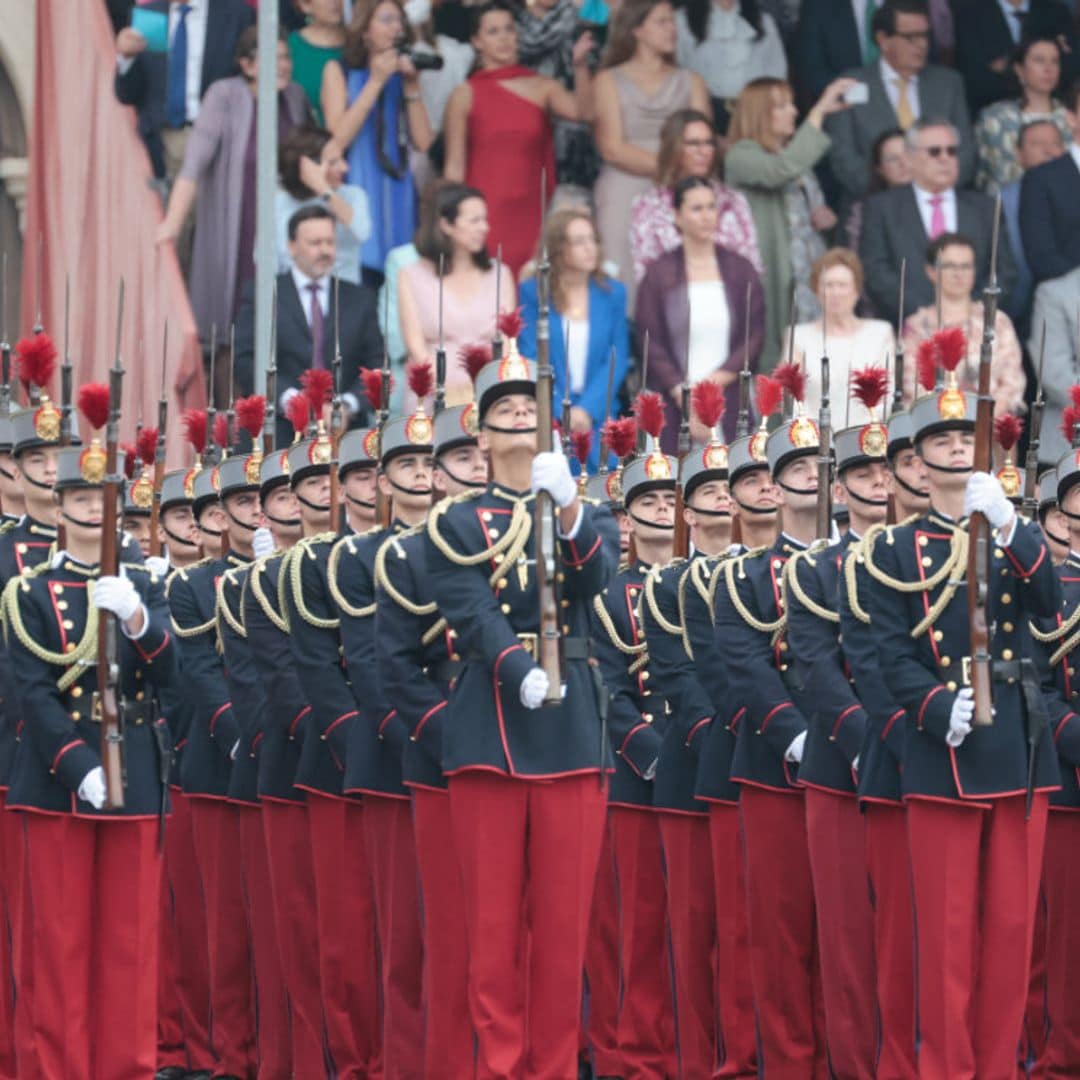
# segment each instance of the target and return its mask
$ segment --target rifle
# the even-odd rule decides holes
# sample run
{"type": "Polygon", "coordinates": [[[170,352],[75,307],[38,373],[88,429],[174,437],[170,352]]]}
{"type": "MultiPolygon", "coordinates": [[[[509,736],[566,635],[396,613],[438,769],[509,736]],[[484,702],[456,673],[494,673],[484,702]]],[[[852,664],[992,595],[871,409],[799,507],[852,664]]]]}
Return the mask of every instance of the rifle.
{"type": "Polygon", "coordinates": [[[206,448],[203,455],[203,466],[215,464],[216,450],[214,432],[216,413],[215,401],[216,397],[216,388],[215,384],[216,368],[217,328],[215,322],[211,327],[210,339],[209,388],[207,410],[207,439],[206,448]]]}
{"type": "MultiPolygon", "coordinates": [[[[650,333],[647,327],[644,332],[642,352],[642,363],[640,389],[643,390],[647,389],[647,380],[649,365],[650,333]]],[[[643,453],[646,448],[647,435],[644,430],[639,428],[637,434],[637,444],[636,449],[638,453],[643,453]]]]}
{"type": "MultiPolygon", "coordinates": [[[[125,800],[124,789],[125,781],[122,750],[122,703],[119,699],[118,632],[116,615],[102,609],[98,614],[97,693],[95,704],[101,720],[101,738],[100,753],[105,779],[106,794],[105,805],[108,809],[123,809],[125,800]]],[[[104,480],[100,574],[114,576],[119,574],[118,504],[122,493],[123,477],[118,470],[118,441],[123,375],[121,352],[124,297],[124,282],[121,278],[119,289],[116,340],[114,363],[109,373],[109,414],[106,429],[106,460],[104,480]]]]}
{"type": "Polygon", "coordinates": [[[339,485],[339,445],[344,426],[344,405],[341,392],[342,355],[340,345],[340,278],[335,274],[333,281],[334,315],[334,352],[332,364],[333,382],[333,394],[331,410],[330,436],[329,513],[331,530],[337,534],[342,528],[339,485]]]}
{"type": "Polygon", "coordinates": [[[752,284],[748,281],[745,300],[746,312],[744,339],[744,350],[743,363],[739,373],[739,409],[735,434],[737,438],[746,436],[750,434],[751,415],[750,410],[750,393],[752,376],[750,368],[750,335],[752,284]]]}
{"type": "Polygon", "coordinates": [[[37,263],[35,269],[35,319],[32,331],[34,335],[42,333],[44,329],[42,312],[43,270],[43,234],[39,232],[37,240],[37,263]]]}
{"type": "Polygon", "coordinates": [[[0,321],[2,325],[0,332],[0,380],[0,418],[8,418],[11,414],[11,354],[12,350],[8,334],[6,302],[7,302],[7,278],[8,256],[6,250],[2,255],[2,268],[0,268],[0,321]]]}
{"type": "Polygon", "coordinates": [[[1044,320],[1041,328],[1036,397],[1032,405],[1030,420],[1029,439],[1025,463],[1025,475],[1022,511],[1034,520],[1038,514],[1038,469],[1041,438],[1041,426],[1045,405],[1043,389],[1043,369],[1045,353],[1046,325],[1044,320]]]}
{"type": "MultiPolygon", "coordinates": [[[[63,357],[61,365],[61,401],[59,446],[65,447],[70,445],[72,438],[72,415],[73,411],[72,398],[73,390],[72,365],[70,357],[70,276],[65,274],[64,325],[64,336],[63,357]]],[[[57,550],[64,550],[66,546],[66,525],[58,514],[57,523],[57,550]]]]}
{"type": "Polygon", "coordinates": [[[276,437],[276,398],[277,376],[276,360],[277,316],[277,285],[275,280],[271,301],[271,323],[268,364],[266,375],[266,411],[263,429],[263,457],[269,456],[274,448],[276,437]]]}
{"type": "MultiPolygon", "coordinates": [[[[377,421],[379,433],[380,457],[381,455],[382,437],[389,415],[389,401],[391,389],[390,361],[387,344],[388,326],[388,291],[384,296],[383,355],[381,373],[381,398],[377,421]]],[[[382,492],[381,485],[376,490],[376,519],[384,529],[390,526],[392,514],[391,499],[382,492]]]]}
{"type": "Polygon", "coordinates": [[[817,517],[816,534],[818,538],[829,539],[832,533],[831,464],[831,419],[830,396],[829,361],[825,348],[825,317],[823,309],[823,354],[821,360],[821,393],[818,424],[819,430],[817,517]]]}
{"type": "Polygon", "coordinates": [[[443,314],[444,256],[440,251],[438,266],[438,340],[435,358],[436,387],[433,408],[433,413],[436,418],[445,407],[446,355],[444,343],[443,314]]]}
{"type": "Polygon", "coordinates": [[[610,453],[608,445],[607,424],[611,414],[614,386],[614,379],[616,359],[616,347],[612,346],[609,355],[607,384],[605,402],[605,410],[600,432],[598,471],[599,475],[606,475],[609,470],[608,460],[610,453]]]}
{"type": "MultiPolygon", "coordinates": [[[[555,506],[548,492],[541,491],[536,494],[534,505],[534,534],[536,538],[536,552],[535,565],[539,603],[539,665],[548,677],[548,689],[543,704],[556,705],[562,701],[563,670],[558,605],[555,589],[557,566],[557,547],[555,539],[555,506]]],[[[553,427],[553,371],[550,359],[549,336],[549,264],[546,242],[542,242],[540,260],[537,267],[538,312],[537,329],[537,378],[536,389],[537,421],[537,450],[540,454],[554,450],[553,427]]],[[[542,174],[541,187],[545,186],[546,177],[542,174]]]]}
{"type": "Polygon", "coordinates": [[[905,360],[902,330],[904,316],[903,311],[906,275],[906,256],[901,262],[899,300],[896,335],[896,349],[893,378],[894,383],[891,412],[899,411],[903,405],[904,364],[905,360]]]}
{"type": "MultiPolygon", "coordinates": [[[[570,395],[568,362],[565,366],[564,393],[561,405],[561,451],[568,460],[572,458],[573,454],[571,434],[572,412],[572,403],[570,395]]],[[[569,319],[565,324],[564,347],[564,359],[569,357],[569,319]]],[[[583,466],[583,473],[587,470],[583,466]]]]}
{"type": "Polygon", "coordinates": [[[237,443],[235,427],[235,407],[233,377],[234,373],[235,337],[235,323],[231,323],[230,328],[230,337],[228,367],[226,372],[227,396],[226,425],[226,450],[229,454],[237,448],[237,443]]]}
{"type": "MultiPolygon", "coordinates": [[[[972,720],[974,726],[989,726],[993,724],[991,661],[987,613],[988,586],[990,567],[990,527],[985,515],[975,512],[969,518],[969,554],[966,580],[970,631],[971,683],[974,693],[974,714],[972,720]]],[[[997,257],[1000,222],[1000,196],[996,203],[992,241],[990,280],[983,292],[983,314],[984,322],[979,361],[978,391],[973,469],[980,472],[990,472],[993,446],[993,400],[990,390],[991,369],[999,288],[997,284],[997,257]]]]}
{"type": "Polygon", "coordinates": [[[495,266],[496,272],[495,328],[492,344],[492,361],[498,361],[502,359],[503,341],[501,331],[499,327],[499,319],[501,311],[501,280],[502,258],[502,247],[500,242],[497,246],[495,266]]]}
{"type": "Polygon", "coordinates": [[[690,446],[690,385],[685,381],[680,389],[681,401],[681,417],[677,448],[679,465],[676,477],[675,494],[676,498],[675,506],[673,550],[673,558],[687,558],[689,553],[689,531],[684,512],[684,501],[681,474],[682,465],[689,452],[690,446]]]}
{"type": "Polygon", "coordinates": [[[161,494],[165,470],[166,448],[166,430],[168,414],[168,404],[166,384],[167,376],[168,341],[168,322],[166,318],[164,325],[161,371],[161,386],[158,407],[158,434],[156,446],[153,480],[153,499],[150,518],[150,556],[160,556],[162,546],[158,528],[161,514],[161,494]]]}

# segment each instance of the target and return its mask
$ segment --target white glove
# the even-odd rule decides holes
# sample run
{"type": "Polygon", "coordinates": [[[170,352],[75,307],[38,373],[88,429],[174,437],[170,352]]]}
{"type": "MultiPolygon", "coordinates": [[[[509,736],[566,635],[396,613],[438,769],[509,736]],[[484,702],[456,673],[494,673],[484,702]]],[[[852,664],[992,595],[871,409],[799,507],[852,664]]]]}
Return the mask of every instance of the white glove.
{"type": "Polygon", "coordinates": [[[279,408],[282,413],[287,413],[289,404],[293,398],[299,395],[301,391],[295,387],[287,387],[281,394],[279,398],[279,408]]]}
{"type": "Polygon", "coordinates": [[[537,667],[530,670],[523,679],[520,688],[520,698],[524,707],[531,710],[540,708],[549,689],[549,681],[547,675],[542,669],[537,667]]]}
{"type": "Polygon", "coordinates": [[[857,773],[860,761],[861,754],[857,754],[851,765],[852,770],[857,773]]]}
{"type": "Polygon", "coordinates": [[[99,577],[94,587],[94,605],[100,610],[110,611],[124,623],[137,612],[141,602],[138,594],[132,582],[124,576],[106,576],[99,577]]]}
{"type": "Polygon", "coordinates": [[[957,748],[961,745],[972,729],[971,721],[974,711],[973,689],[969,687],[963,687],[958,692],[953,704],[949,720],[949,731],[946,736],[946,742],[950,747],[957,748]]]}
{"type": "Polygon", "coordinates": [[[240,741],[238,738],[230,750],[229,758],[230,756],[230,761],[234,761],[236,760],[240,745],[240,741]]]}
{"type": "Polygon", "coordinates": [[[784,756],[786,761],[797,764],[802,762],[803,755],[807,734],[804,730],[794,738],[786,750],[784,756]]]}
{"type": "Polygon", "coordinates": [[[106,800],[106,789],[105,776],[102,766],[97,766],[90,770],[83,779],[79,786],[77,793],[80,799],[92,805],[95,809],[99,810],[103,808],[106,800]]]}
{"type": "Polygon", "coordinates": [[[1007,498],[997,477],[988,473],[976,472],[969,479],[965,490],[964,513],[969,516],[976,511],[982,513],[993,528],[1000,529],[1010,521],[1014,513],[1014,508],[1007,498]]]}
{"type": "Polygon", "coordinates": [[[165,577],[169,571],[169,564],[168,559],[162,556],[149,556],[144,560],[144,564],[151,573],[160,578],[165,577]]]}
{"type": "Polygon", "coordinates": [[[569,463],[561,452],[543,452],[536,455],[532,468],[532,491],[537,494],[542,490],[548,492],[556,504],[561,508],[566,508],[572,504],[577,495],[577,486],[570,472],[569,463]]]}
{"type": "Polygon", "coordinates": [[[254,532],[252,544],[255,558],[260,558],[273,552],[276,546],[272,533],[267,527],[259,527],[254,532]]]}

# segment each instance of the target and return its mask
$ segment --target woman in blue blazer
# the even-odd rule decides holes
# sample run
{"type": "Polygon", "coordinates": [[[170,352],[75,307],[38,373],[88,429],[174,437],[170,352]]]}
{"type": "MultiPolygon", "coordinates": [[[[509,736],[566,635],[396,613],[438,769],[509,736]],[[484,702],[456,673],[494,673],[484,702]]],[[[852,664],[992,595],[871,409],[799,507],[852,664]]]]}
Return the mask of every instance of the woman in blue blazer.
{"type": "MultiPolygon", "coordinates": [[[[622,283],[603,274],[595,224],[588,211],[578,206],[552,212],[545,223],[545,236],[551,268],[550,281],[550,356],[554,374],[554,404],[557,415],[560,411],[569,372],[572,430],[593,430],[593,441],[588,463],[590,474],[598,468],[600,429],[604,419],[610,354],[615,351],[614,398],[627,374],[629,363],[626,289],[622,283]]],[[[534,277],[520,284],[520,299],[525,325],[517,343],[523,356],[535,357],[538,310],[537,283],[534,277]]]]}

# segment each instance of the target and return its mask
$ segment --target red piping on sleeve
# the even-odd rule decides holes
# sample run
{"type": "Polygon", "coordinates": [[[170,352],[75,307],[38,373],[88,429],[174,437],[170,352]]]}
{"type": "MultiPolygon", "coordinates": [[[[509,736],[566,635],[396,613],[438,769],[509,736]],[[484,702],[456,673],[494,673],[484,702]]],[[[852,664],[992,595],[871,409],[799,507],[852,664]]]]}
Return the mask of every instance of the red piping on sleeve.
{"type": "Polygon", "coordinates": [[[923,730],[923,722],[926,709],[931,699],[938,693],[945,689],[943,685],[938,685],[930,690],[924,699],[920,707],[917,717],[917,729],[923,730]]]}
{"type": "Polygon", "coordinates": [[[54,757],[50,771],[54,773],[61,759],[73,748],[83,744],[83,739],[75,739],[70,741],[62,747],[54,757]]]}
{"type": "Polygon", "coordinates": [[[231,709],[231,701],[223,704],[214,712],[210,720],[209,728],[211,736],[213,736],[216,723],[222,714],[227,710],[231,709]]]}

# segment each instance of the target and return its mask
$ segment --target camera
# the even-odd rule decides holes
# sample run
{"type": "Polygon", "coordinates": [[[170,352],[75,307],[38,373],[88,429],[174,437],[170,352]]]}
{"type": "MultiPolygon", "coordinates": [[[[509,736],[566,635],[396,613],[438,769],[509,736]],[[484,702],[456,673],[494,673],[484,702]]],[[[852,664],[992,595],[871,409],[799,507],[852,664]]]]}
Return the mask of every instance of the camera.
{"type": "Polygon", "coordinates": [[[409,59],[417,71],[430,70],[441,70],[444,66],[444,58],[438,54],[422,50],[417,50],[408,44],[398,45],[398,55],[409,59]]]}

